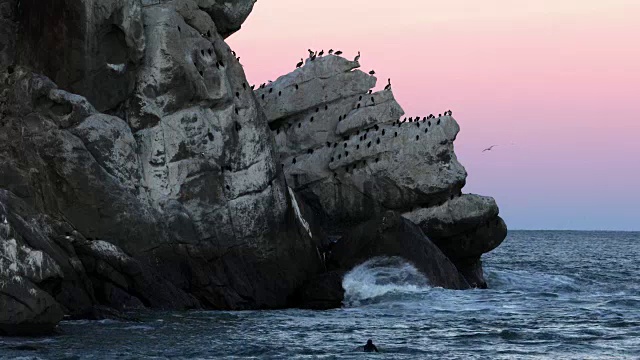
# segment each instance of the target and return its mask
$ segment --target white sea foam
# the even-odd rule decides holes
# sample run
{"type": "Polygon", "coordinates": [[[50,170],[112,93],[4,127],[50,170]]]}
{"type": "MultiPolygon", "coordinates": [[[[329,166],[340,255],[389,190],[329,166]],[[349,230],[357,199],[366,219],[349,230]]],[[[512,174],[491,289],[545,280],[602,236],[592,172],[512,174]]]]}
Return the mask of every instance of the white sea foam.
{"type": "Polygon", "coordinates": [[[403,259],[398,257],[377,257],[357,266],[346,274],[343,280],[343,287],[345,290],[344,305],[348,307],[358,306],[382,300],[386,296],[397,294],[405,294],[420,293],[426,291],[430,288],[427,278],[414,266],[403,259]]]}

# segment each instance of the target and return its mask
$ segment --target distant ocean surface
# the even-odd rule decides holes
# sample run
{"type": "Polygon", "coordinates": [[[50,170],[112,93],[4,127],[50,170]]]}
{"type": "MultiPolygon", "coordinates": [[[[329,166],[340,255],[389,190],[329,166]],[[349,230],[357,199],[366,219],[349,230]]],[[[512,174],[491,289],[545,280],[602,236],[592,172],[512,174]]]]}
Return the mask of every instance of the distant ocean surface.
{"type": "Polygon", "coordinates": [[[512,231],[503,245],[483,259],[490,290],[453,291],[429,287],[425,280],[411,265],[392,259],[372,261],[353,270],[344,280],[347,296],[345,308],[328,311],[286,310],[280,311],[215,312],[207,311],[140,314],[140,322],[98,321],[71,321],[60,323],[60,335],[35,339],[0,338],[0,358],[41,359],[160,359],[196,358],[261,359],[353,359],[376,358],[405,359],[640,359],[640,233],[617,232],[512,231]],[[376,354],[356,352],[355,347],[364,344],[370,337],[382,353],[376,354]]]}

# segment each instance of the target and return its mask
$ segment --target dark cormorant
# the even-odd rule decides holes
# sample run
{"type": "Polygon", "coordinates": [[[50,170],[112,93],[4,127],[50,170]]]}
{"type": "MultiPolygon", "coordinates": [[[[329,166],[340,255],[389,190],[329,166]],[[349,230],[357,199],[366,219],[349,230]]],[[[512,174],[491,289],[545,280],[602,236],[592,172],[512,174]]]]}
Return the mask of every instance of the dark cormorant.
{"type": "Polygon", "coordinates": [[[330,55],[334,53],[332,52],[335,50],[331,49],[328,51],[329,56],[330,55]]]}
{"type": "Polygon", "coordinates": [[[343,52],[339,50],[335,52],[335,56],[336,54],[338,56],[343,54],[343,52]]]}
{"type": "Polygon", "coordinates": [[[302,65],[303,67],[304,61],[301,57],[301,61],[296,65],[296,68],[300,68],[302,65]]]}
{"type": "Polygon", "coordinates": [[[372,70],[368,73],[371,75],[375,75],[375,72],[376,71],[372,70]]]}
{"type": "Polygon", "coordinates": [[[391,80],[390,78],[388,79],[388,83],[385,87],[384,90],[390,90],[391,88],[391,80]]]}
{"type": "Polygon", "coordinates": [[[359,60],[361,56],[360,51],[358,51],[358,55],[354,58],[354,62],[360,61],[359,60]]]}
{"type": "Polygon", "coordinates": [[[324,55],[324,50],[321,50],[319,54],[318,53],[318,57],[319,55],[320,57],[324,55]]]}

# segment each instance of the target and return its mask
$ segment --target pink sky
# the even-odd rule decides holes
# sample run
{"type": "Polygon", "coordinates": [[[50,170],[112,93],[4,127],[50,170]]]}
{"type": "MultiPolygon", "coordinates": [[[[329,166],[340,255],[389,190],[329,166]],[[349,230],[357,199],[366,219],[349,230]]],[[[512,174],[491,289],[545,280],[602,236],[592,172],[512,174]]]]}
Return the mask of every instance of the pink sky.
{"type": "Polygon", "coordinates": [[[250,83],[261,83],[291,71],[307,49],[341,49],[348,58],[361,51],[362,71],[376,70],[382,88],[387,77],[392,78],[394,94],[409,116],[421,116],[451,108],[462,129],[456,144],[456,152],[469,173],[466,191],[493,196],[500,206],[502,215],[511,229],[605,229],[640,230],[640,98],[640,0],[549,0],[527,1],[501,0],[458,0],[442,1],[420,0],[326,0],[322,1],[260,0],[242,30],[227,40],[240,56],[250,83]],[[499,144],[491,153],[481,153],[483,147],[499,144]]]}

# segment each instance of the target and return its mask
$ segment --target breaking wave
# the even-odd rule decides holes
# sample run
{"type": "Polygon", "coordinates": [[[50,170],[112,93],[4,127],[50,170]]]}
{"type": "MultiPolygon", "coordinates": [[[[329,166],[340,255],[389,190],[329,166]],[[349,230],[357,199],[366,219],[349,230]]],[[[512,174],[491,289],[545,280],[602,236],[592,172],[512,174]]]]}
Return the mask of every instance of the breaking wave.
{"type": "Polygon", "coordinates": [[[347,307],[354,307],[398,299],[408,294],[416,294],[423,293],[430,288],[427,278],[409,262],[399,257],[377,257],[357,266],[344,276],[343,285],[345,292],[343,304],[347,307]]]}

